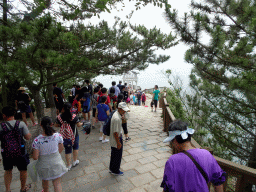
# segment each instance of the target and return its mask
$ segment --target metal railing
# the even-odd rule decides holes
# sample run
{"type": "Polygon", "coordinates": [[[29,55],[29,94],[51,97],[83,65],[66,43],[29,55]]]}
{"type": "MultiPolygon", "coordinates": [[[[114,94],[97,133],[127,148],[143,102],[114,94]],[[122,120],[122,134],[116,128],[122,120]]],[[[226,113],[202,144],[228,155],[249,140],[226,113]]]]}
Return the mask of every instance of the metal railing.
{"type": "MultiPolygon", "coordinates": [[[[227,179],[225,183],[224,184],[224,191],[246,192],[249,191],[245,189],[248,184],[256,185],[256,169],[251,168],[246,166],[235,163],[231,161],[220,158],[221,157],[214,156],[220,166],[227,174],[227,179]],[[235,186],[231,188],[228,185],[235,186]]],[[[175,120],[175,117],[171,111],[167,102],[166,97],[166,93],[164,93],[164,94],[159,101],[159,107],[162,108],[164,127],[163,131],[167,132],[169,124],[175,120]]],[[[191,142],[194,147],[198,148],[202,148],[196,141],[192,138],[191,142]]],[[[215,152],[208,148],[203,148],[208,150],[213,154],[215,152]]],[[[211,192],[213,190],[212,189],[209,184],[209,188],[211,192]]],[[[173,154],[177,153],[173,150],[173,154]]]]}

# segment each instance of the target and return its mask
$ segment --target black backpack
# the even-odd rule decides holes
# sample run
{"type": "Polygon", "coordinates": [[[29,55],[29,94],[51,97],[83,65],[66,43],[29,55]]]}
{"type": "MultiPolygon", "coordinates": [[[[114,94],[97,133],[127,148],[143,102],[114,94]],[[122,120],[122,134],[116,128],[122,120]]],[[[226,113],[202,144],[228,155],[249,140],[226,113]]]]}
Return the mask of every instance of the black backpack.
{"type": "Polygon", "coordinates": [[[14,158],[21,157],[26,154],[25,149],[25,141],[23,140],[21,131],[19,128],[20,121],[16,121],[15,125],[16,126],[12,127],[9,122],[0,123],[3,130],[0,135],[2,152],[3,157],[5,157],[14,158]],[[6,123],[10,128],[11,130],[8,129],[6,123]]]}
{"type": "Polygon", "coordinates": [[[104,135],[110,136],[110,133],[111,121],[113,114],[118,110],[114,110],[114,112],[113,110],[105,121],[104,125],[103,126],[103,131],[104,135]]]}

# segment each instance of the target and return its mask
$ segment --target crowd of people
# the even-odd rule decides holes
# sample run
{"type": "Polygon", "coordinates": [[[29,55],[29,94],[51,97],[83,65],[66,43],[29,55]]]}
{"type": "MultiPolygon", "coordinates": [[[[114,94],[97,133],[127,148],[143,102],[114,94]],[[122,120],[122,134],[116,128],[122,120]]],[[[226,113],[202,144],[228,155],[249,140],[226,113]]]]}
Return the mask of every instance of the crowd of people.
{"type": "MultiPolygon", "coordinates": [[[[54,191],[58,192],[62,192],[61,181],[61,177],[73,167],[79,165],[79,138],[78,127],[82,127],[84,123],[91,123],[92,129],[96,129],[96,123],[99,123],[99,141],[103,143],[109,142],[111,149],[111,154],[109,168],[109,173],[116,176],[120,176],[124,175],[120,168],[123,150],[123,141],[127,142],[131,139],[128,134],[127,121],[129,118],[129,105],[145,105],[146,99],[145,93],[138,90],[135,92],[121,82],[117,85],[113,80],[112,85],[108,90],[101,84],[93,88],[89,80],[86,80],[86,86],[73,85],[70,93],[69,102],[65,102],[65,97],[62,90],[58,88],[56,83],[53,84],[53,94],[57,112],[57,116],[53,123],[51,118],[46,116],[41,119],[40,125],[42,128],[42,133],[35,138],[32,144],[33,152],[32,156],[35,161],[31,163],[25,147],[25,143],[23,137],[27,140],[31,139],[31,135],[28,129],[26,120],[22,117],[24,122],[15,120],[14,117],[16,110],[11,107],[4,107],[2,111],[4,121],[0,126],[0,134],[2,158],[5,172],[4,176],[6,191],[9,192],[11,184],[13,166],[16,166],[20,172],[21,188],[21,192],[28,191],[31,185],[26,185],[27,175],[27,170],[34,180],[42,180],[43,192],[49,192],[49,181],[53,181],[54,191]],[[104,130],[108,121],[110,124],[110,131],[109,135],[104,134],[104,130]],[[66,164],[62,159],[60,154],[64,150],[65,154],[66,164]],[[60,127],[59,134],[53,127],[60,127]],[[92,110],[92,120],[90,115],[92,110]],[[82,114],[80,119],[79,113],[82,114]]],[[[169,128],[169,136],[164,142],[170,141],[173,147],[180,152],[189,150],[193,156],[200,157],[205,156],[200,161],[204,169],[207,173],[207,182],[212,182],[214,185],[219,186],[225,181],[225,172],[221,170],[213,156],[206,152],[199,149],[194,150],[190,142],[194,130],[190,129],[186,123],[178,121],[171,124],[169,128]]],[[[198,176],[193,178],[193,185],[187,185],[181,183],[190,181],[191,176],[182,175],[179,168],[192,163],[184,160],[184,155],[179,154],[170,157],[166,164],[162,185],[165,191],[206,191],[207,183],[203,185],[197,184],[203,182],[200,176],[201,171],[192,169],[193,165],[189,165],[192,172],[198,176]],[[180,173],[181,177],[173,178],[180,173]],[[182,163],[179,166],[176,162],[182,163]],[[192,190],[185,190],[186,187],[192,190]],[[181,179],[184,176],[185,181],[181,179]]],[[[156,84],[151,103],[152,111],[154,106],[156,111],[160,92],[156,84]]],[[[32,113],[28,102],[25,108],[19,109],[24,113],[32,113]]],[[[18,95],[16,102],[18,108],[23,105],[19,104],[20,99],[18,95]]],[[[19,94],[24,94],[25,89],[19,88],[19,94]]],[[[30,116],[34,126],[36,124],[32,115],[30,116]]],[[[29,100],[29,95],[23,97],[29,100]]],[[[222,187],[215,187],[219,190],[222,187]]]]}

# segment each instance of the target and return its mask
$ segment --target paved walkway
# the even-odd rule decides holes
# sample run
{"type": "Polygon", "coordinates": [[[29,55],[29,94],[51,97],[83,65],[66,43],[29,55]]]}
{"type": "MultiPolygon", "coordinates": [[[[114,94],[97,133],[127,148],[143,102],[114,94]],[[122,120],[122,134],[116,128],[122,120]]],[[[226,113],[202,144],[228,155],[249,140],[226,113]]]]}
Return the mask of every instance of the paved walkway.
{"type": "MultiPolygon", "coordinates": [[[[99,127],[97,126],[86,140],[84,135],[80,130],[80,143],[79,156],[80,164],[72,169],[62,177],[62,187],[64,192],[82,192],[99,191],[97,192],[114,191],[140,192],[147,191],[159,192],[163,190],[160,186],[162,180],[165,162],[171,156],[171,150],[168,145],[162,142],[167,135],[162,130],[163,123],[161,116],[161,108],[156,112],[151,112],[151,107],[135,106],[131,106],[130,118],[128,121],[128,127],[129,135],[132,139],[128,142],[124,142],[124,149],[121,170],[124,171],[124,176],[113,176],[108,171],[111,150],[108,143],[103,144],[98,141],[99,135],[99,127]]],[[[19,173],[15,167],[13,173],[12,188],[12,192],[19,192],[20,186],[19,177],[19,173]]],[[[3,177],[4,173],[2,164],[0,166],[0,192],[5,190],[3,177]]],[[[34,183],[31,190],[30,191],[41,191],[41,182],[37,182],[37,190],[34,183]]],[[[50,191],[54,191],[51,183],[50,191]]],[[[64,160],[64,152],[63,150],[62,155],[64,160]]],[[[149,102],[145,103],[149,106],[149,102]]],[[[28,178],[28,183],[31,181],[28,178]]]]}

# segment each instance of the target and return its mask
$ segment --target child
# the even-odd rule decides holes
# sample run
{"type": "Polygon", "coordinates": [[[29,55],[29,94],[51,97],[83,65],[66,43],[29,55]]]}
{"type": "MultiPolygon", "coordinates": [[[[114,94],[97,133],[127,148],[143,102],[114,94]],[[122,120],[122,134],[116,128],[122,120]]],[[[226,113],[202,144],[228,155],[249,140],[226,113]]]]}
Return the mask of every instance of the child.
{"type": "Polygon", "coordinates": [[[102,96],[100,100],[100,102],[97,106],[98,115],[98,119],[101,124],[100,130],[100,134],[99,141],[102,141],[102,143],[109,142],[109,140],[105,137],[107,136],[103,134],[103,126],[105,121],[108,117],[110,113],[110,111],[109,106],[105,104],[105,103],[107,99],[107,97],[106,96],[102,96]]]}
{"type": "Polygon", "coordinates": [[[99,96],[98,94],[99,90],[100,89],[96,88],[94,89],[94,93],[92,97],[92,107],[93,111],[92,126],[93,129],[96,127],[94,126],[97,118],[96,115],[97,107],[98,103],[97,101],[99,96]]]}
{"type": "Polygon", "coordinates": [[[110,89],[110,94],[109,95],[111,103],[111,106],[113,110],[116,110],[117,108],[116,103],[117,105],[117,96],[115,94],[115,89],[116,88],[112,87],[110,89]]]}
{"type": "Polygon", "coordinates": [[[77,115],[78,113],[78,103],[75,103],[72,107],[71,111],[70,111],[72,115],[75,114],[77,115]]]}
{"type": "Polygon", "coordinates": [[[142,101],[142,105],[145,106],[146,98],[146,96],[144,92],[142,94],[142,99],[141,97],[142,101]]]}
{"type": "Polygon", "coordinates": [[[130,94],[130,104],[133,105],[134,104],[133,99],[133,94],[130,94]]]}
{"type": "Polygon", "coordinates": [[[134,105],[138,104],[136,102],[136,98],[134,93],[133,95],[133,99],[134,105]]]}

